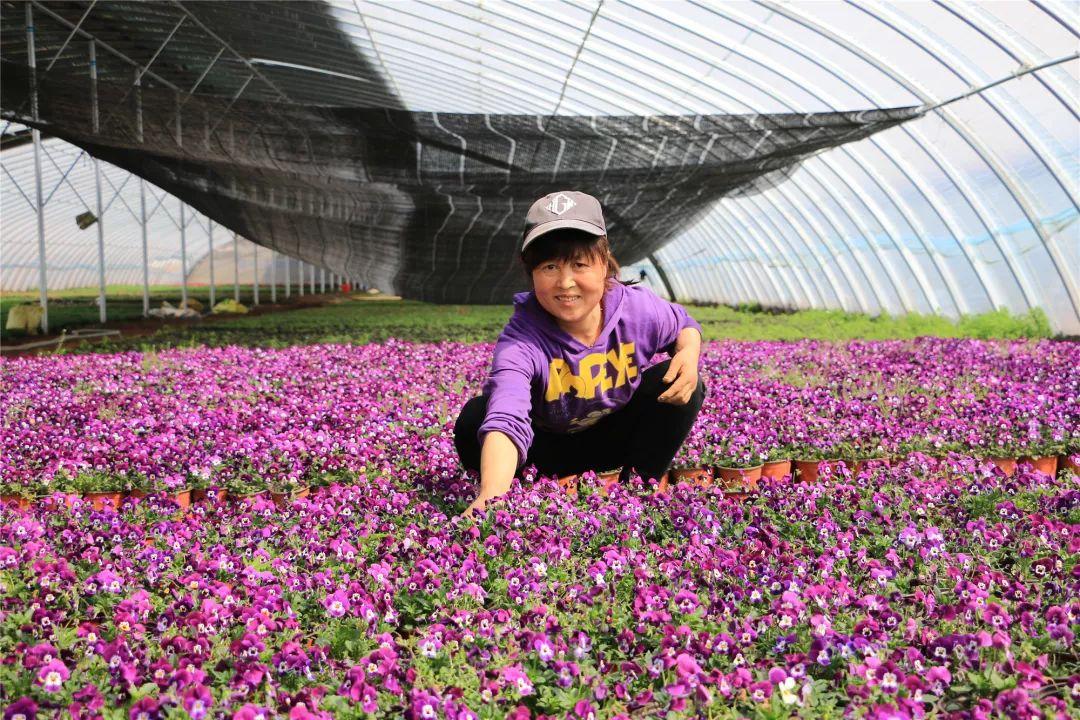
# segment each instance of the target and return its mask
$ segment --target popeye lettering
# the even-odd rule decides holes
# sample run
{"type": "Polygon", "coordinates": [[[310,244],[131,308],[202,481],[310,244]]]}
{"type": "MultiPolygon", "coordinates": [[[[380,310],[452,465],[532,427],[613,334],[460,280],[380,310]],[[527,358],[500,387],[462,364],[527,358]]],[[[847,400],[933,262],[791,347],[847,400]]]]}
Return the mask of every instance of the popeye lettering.
{"type": "Polygon", "coordinates": [[[545,398],[546,402],[556,401],[572,390],[579,399],[594,399],[598,390],[602,394],[611,389],[620,387],[639,373],[634,363],[635,342],[620,343],[617,351],[611,350],[605,353],[592,353],[581,359],[578,365],[578,371],[576,375],[567,361],[561,358],[555,358],[550,361],[548,382],[545,398]],[[608,374],[607,369],[608,363],[615,370],[615,378],[608,374]]]}

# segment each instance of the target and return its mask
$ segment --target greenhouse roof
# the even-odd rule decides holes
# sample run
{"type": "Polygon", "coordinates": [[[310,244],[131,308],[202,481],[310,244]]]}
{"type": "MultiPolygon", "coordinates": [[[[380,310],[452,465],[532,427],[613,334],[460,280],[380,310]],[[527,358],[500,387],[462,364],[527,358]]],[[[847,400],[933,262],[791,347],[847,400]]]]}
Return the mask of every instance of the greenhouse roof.
{"type": "MultiPolygon", "coordinates": [[[[192,209],[263,246],[413,297],[450,301],[504,301],[524,281],[514,262],[528,200],[553,190],[583,188],[604,200],[614,246],[623,263],[654,271],[678,299],[793,307],[839,307],[857,311],[965,313],[1043,308],[1057,331],[1080,333],[1078,194],[1078,15],[1076,3],[662,3],[608,2],[229,2],[6,2],[2,3],[3,117],[44,128],[52,156],[72,159],[45,164],[66,219],[47,222],[49,287],[63,287],[98,257],[95,243],[69,217],[91,206],[93,173],[68,141],[104,160],[118,202],[134,207],[129,171],[185,201],[192,209]],[[90,45],[94,47],[98,119],[93,118],[90,45]],[[27,19],[32,20],[36,71],[29,71],[27,19]]],[[[36,255],[32,165],[24,145],[4,150],[5,289],[34,287],[36,255]]],[[[109,214],[110,259],[135,274],[137,212],[109,214]]],[[[176,243],[161,239],[156,250],[165,259],[176,243]]]]}

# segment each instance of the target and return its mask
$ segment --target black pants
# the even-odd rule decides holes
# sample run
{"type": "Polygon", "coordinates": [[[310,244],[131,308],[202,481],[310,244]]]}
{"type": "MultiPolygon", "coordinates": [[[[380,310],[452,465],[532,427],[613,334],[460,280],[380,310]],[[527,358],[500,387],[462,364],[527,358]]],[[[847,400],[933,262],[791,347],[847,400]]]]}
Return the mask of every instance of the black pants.
{"type": "MultiPolygon", "coordinates": [[[[534,464],[542,474],[564,476],[590,470],[603,471],[622,467],[621,480],[626,481],[632,468],[645,479],[658,478],[665,472],[691,430],[702,405],[706,388],[701,379],[690,400],[685,406],[658,402],[656,398],[671,385],[662,380],[670,364],[668,360],[644,370],[640,384],[628,404],[619,410],[606,416],[587,429],[571,434],[552,433],[533,426],[534,438],[524,465],[534,464]]],[[[486,417],[487,398],[480,395],[467,402],[455,423],[455,445],[465,468],[479,472],[481,453],[477,432],[486,417]]]]}

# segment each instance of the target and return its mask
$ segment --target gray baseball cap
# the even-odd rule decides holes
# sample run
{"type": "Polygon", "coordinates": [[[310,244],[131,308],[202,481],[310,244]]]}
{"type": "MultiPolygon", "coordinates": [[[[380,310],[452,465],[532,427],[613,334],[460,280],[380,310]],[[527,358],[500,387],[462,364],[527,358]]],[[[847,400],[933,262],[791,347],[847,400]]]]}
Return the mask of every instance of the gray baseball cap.
{"type": "Polygon", "coordinates": [[[546,195],[533,203],[527,214],[524,231],[522,251],[535,239],[548,232],[559,229],[575,229],[599,236],[607,234],[606,227],[600,203],[595,197],[579,191],[560,191],[546,195]]]}

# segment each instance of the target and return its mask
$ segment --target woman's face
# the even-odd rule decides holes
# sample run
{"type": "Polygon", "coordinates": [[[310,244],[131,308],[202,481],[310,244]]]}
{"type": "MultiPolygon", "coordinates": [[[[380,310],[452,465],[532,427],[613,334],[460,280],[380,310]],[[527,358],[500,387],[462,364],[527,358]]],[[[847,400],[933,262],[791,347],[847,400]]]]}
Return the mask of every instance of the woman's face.
{"type": "Polygon", "coordinates": [[[545,310],[555,317],[560,325],[575,327],[599,309],[599,304],[604,294],[607,271],[606,264],[599,258],[590,259],[586,256],[580,256],[570,261],[553,259],[542,262],[532,270],[532,276],[534,291],[538,301],[545,310]]]}

